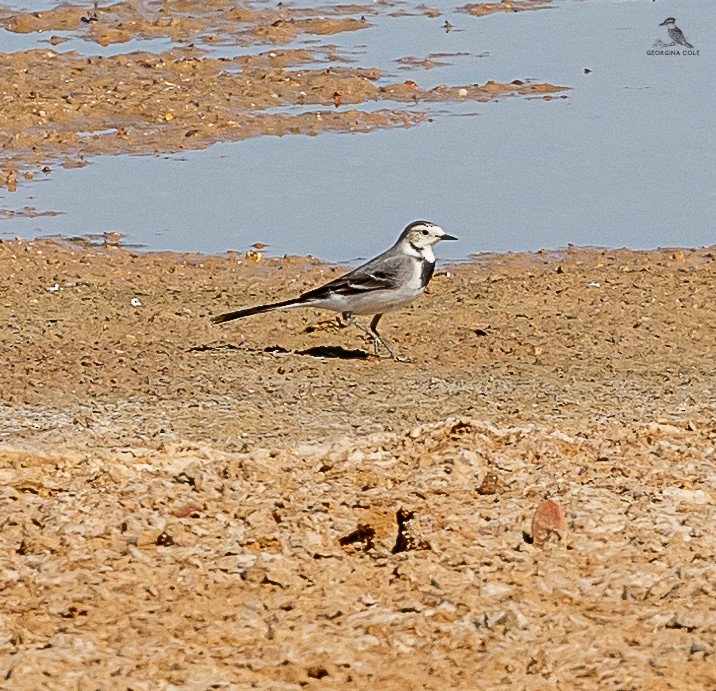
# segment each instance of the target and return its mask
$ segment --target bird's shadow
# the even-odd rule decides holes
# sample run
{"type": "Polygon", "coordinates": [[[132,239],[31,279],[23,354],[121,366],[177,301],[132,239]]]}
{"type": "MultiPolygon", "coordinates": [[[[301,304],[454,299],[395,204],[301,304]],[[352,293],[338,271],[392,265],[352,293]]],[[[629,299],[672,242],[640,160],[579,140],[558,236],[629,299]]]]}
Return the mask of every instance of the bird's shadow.
{"type": "Polygon", "coordinates": [[[294,352],[299,355],[305,355],[320,358],[332,358],[348,360],[366,360],[370,358],[370,355],[364,351],[359,349],[347,349],[340,346],[315,346],[310,348],[294,352]]]}
{"type": "Polygon", "coordinates": [[[301,350],[290,350],[280,345],[268,346],[262,349],[258,349],[227,343],[211,343],[188,347],[187,352],[214,352],[230,350],[245,351],[256,353],[265,353],[275,355],[293,355],[308,356],[318,358],[327,358],[347,360],[366,360],[371,357],[369,353],[359,349],[347,349],[340,346],[327,345],[315,346],[301,350]]]}

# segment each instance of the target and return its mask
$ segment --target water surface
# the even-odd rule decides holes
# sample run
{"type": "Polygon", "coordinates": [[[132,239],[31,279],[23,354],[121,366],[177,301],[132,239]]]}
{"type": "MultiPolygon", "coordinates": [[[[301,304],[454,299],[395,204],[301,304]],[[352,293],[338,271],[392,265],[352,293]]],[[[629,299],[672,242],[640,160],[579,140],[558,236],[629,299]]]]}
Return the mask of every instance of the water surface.
{"type": "Polygon", "coordinates": [[[683,0],[679,4],[564,0],[548,10],[472,17],[448,2],[430,3],[445,12],[444,16],[369,17],[374,27],[320,40],[336,44],[360,66],[381,68],[384,80],[412,79],[424,86],[533,78],[572,87],[567,100],[511,99],[501,103],[434,105],[434,120],[415,128],[358,134],[270,137],[213,146],[207,150],[162,157],[101,156],[82,169],[54,170],[46,180],[23,185],[16,194],[0,193],[3,208],[33,207],[64,212],[61,216],[0,221],[0,237],[120,231],[147,248],[212,252],[245,248],[256,240],[270,244],[268,252],[312,254],[331,260],[356,259],[384,248],[408,221],[422,217],[439,223],[462,240],[445,248],[441,255],[455,258],[479,251],[531,250],[577,244],[633,247],[696,246],[716,243],[714,228],[716,151],[711,91],[716,15],[702,2],[683,0]],[[700,56],[647,56],[647,52],[665,33],[659,22],[672,13],[700,56]],[[459,54],[437,59],[451,64],[430,70],[402,69],[400,57],[424,58],[433,53],[459,54]],[[446,33],[442,28],[446,17],[457,29],[446,33]]]}

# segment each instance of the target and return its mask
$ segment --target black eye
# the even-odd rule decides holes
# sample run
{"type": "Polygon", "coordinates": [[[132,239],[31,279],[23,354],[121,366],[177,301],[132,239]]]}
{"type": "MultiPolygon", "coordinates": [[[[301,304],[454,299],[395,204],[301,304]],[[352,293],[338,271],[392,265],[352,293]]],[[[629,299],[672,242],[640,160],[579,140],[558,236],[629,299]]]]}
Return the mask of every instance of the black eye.
{"type": "Polygon", "coordinates": [[[429,231],[425,229],[424,229],[421,231],[423,235],[428,235],[429,233],[429,231]]]}

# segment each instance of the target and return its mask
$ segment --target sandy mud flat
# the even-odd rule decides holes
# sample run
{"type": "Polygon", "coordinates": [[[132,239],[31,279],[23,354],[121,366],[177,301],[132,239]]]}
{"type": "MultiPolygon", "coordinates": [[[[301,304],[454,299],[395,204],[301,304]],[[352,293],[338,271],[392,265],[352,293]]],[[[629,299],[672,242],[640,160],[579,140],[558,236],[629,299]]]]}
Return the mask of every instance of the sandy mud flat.
{"type": "Polygon", "coordinates": [[[411,79],[400,81],[385,77],[379,67],[358,68],[329,42],[332,35],[369,28],[375,7],[357,5],[303,9],[285,7],[260,9],[214,0],[199,4],[180,0],[149,3],[120,2],[92,13],[85,5],[64,4],[44,12],[20,12],[0,7],[0,26],[17,34],[47,35],[47,47],[0,55],[0,185],[14,192],[19,182],[47,174],[54,166],[83,167],[89,157],[104,154],[173,152],[206,147],[219,141],[235,141],[262,135],[317,134],[324,132],[364,132],[393,127],[414,127],[430,117],[430,105],[459,101],[484,103],[509,97],[566,98],[567,87],[529,80],[458,85],[443,84],[427,90],[411,79]],[[75,51],[59,52],[55,48],[68,40],[68,35],[91,46],[121,45],[133,40],[170,42],[171,48],[158,52],[138,49],[112,56],[88,55],[75,51]],[[236,57],[213,57],[209,51],[214,46],[235,45],[236,57]],[[298,37],[322,38],[309,48],[288,46],[298,37]]]}
{"type": "Polygon", "coordinates": [[[239,252],[220,257],[135,253],[120,247],[19,240],[0,242],[0,400],[1,554],[0,684],[4,689],[329,688],[438,689],[454,688],[707,689],[716,686],[716,537],[712,528],[716,514],[716,250],[577,250],[529,255],[482,256],[438,272],[427,295],[384,321],[384,333],[413,363],[375,359],[361,334],[314,310],[270,314],[218,328],[208,318],[228,308],[288,297],[344,270],[309,258],[265,259],[239,252]],[[555,503],[541,519],[532,519],[545,498],[555,503]]]}

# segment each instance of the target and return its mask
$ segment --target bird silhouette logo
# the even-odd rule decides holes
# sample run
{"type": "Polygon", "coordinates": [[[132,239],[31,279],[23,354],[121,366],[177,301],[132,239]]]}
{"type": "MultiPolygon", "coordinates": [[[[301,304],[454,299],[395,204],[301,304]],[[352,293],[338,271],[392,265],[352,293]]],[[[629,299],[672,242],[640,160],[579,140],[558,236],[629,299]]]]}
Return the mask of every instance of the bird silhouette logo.
{"type": "Polygon", "coordinates": [[[677,27],[675,18],[670,17],[666,19],[659,25],[667,28],[667,32],[670,42],[665,42],[660,39],[658,39],[653,47],[683,46],[692,50],[695,47],[690,43],[689,43],[681,29],[677,27]]]}

